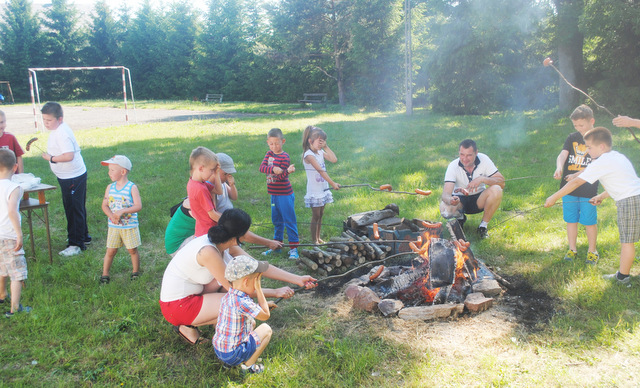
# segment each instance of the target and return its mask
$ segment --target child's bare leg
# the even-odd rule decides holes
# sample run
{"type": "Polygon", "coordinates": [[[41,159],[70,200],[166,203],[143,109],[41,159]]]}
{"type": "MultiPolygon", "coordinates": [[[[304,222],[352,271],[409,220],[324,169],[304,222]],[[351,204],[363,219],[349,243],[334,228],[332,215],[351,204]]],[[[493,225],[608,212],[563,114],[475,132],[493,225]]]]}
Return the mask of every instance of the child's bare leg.
{"type": "Polygon", "coordinates": [[[129,254],[131,255],[132,267],[132,272],[135,273],[139,272],[140,268],[140,259],[139,254],[137,248],[131,248],[133,249],[128,249],[129,254]]]}
{"type": "Polygon", "coordinates": [[[0,277],[0,299],[6,299],[8,296],[6,290],[6,281],[7,277],[0,277]]]}
{"type": "Polygon", "coordinates": [[[577,251],[577,244],[578,224],[576,223],[567,223],[567,234],[569,249],[573,251],[577,251]]]}
{"type": "Polygon", "coordinates": [[[250,366],[256,363],[257,360],[262,353],[264,351],[270,340],[272,335],[272,330],[268,324],[264,323],[256,327],[255,331],[260,338],[261,343],[254,353],[245,363],[246,366],[250,366]]]}
{"type": "Polygon", "coordinates": [[[109,276],[110,267],[111,267],[114,258],[117,252],[117,248],[107,248],[106,251],[105,256],[103,260],[103,271],[102,276],[109,276]]]}
{"type": "Polygon", "coordinates": [[[311,238],[315,244],[319,243],[320,237],[321,223],[323,215],[324,210],[324,206],[320,207],[312,207],[311,234],[311,238]]]}
{"type": "Polygon", "coordinates": [[[593,225],[586,225],[585,228],[587,236],[589,248],[588,247],[589,252],[596,252],[597,248],[597,225],[595,224],[593,225]]]}
{"type": "Polygon", "coordinates": [[[23,283],[21,280],[17,281],[12,280],[10,285],[11,291],[11,312],[13,313],[19,311],[21,293],[22,289],[23,283]]]}
{"type": "Polygon", "coordinates": [[[621,249],[620,266],[619,270],[620,274],[625,275],[629,275],[631,267],[633,263],[635,256],[635,247],[634,243],[621,243],[621,249]]]}

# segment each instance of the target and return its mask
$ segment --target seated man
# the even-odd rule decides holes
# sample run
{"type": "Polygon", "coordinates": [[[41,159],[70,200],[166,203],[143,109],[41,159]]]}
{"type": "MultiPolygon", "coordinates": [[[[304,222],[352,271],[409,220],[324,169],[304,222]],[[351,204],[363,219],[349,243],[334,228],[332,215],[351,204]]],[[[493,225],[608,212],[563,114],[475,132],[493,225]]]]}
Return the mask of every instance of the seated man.
{"type": "Polygon", "coordinates": [[[459,158],[450,163],[445,174],[445,181],[440,206],[441,215],[445,218],[451,218],[456,217],[462,228],[466,219],[466,214],[473,214],[484,212],[482,221],[476,230],[480,238],[488,237],[487,228],[488,224],[501,202],[505,179],[488,156],[478,152],[476,142],[470,139],[466,139],[459,144],[459,158]]]}

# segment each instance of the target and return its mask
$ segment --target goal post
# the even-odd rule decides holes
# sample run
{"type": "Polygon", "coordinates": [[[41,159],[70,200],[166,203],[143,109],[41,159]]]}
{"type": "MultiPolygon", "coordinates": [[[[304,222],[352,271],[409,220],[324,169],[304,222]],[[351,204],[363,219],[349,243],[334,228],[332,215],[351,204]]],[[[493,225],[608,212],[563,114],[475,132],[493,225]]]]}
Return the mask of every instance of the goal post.
{"type": "Polygon", "coordinates": [[[135,102],[130,72],[130,70],[123,66],[94,66],[92,67],[56,67],[34,68],[28,68],[29,76],[29,82],[34,118],[34,123],[36,131],[38,131],[38,113],[41,108],[41,104],[38,85],[37,76],[37,71],[73,71],[96,70],[105,70],[120,69],[122,76],[123,97],[125,113],[125,123],[129,125],[129,120],[127,106],[127,77],[134,111],[135,113],[135,102]]]}

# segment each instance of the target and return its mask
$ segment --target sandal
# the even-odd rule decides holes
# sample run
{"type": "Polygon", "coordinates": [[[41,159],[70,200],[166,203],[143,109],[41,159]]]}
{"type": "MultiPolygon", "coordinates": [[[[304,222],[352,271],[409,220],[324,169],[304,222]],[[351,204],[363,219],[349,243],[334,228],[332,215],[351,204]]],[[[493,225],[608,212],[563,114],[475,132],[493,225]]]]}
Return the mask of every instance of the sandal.
{"type": "Polygon", "coordinates": [[[198,339],[194,342],[193,342],[185,335],[180,331],[180,325],[177,326],[173,326],[173,331],[180,335],[185,341],[191,345],[197,345],[208,340],[207,338],[203,337],[202,337],[201,333],[197,327],[190,325],[183,325],[185,326],[197,330],[199,335],[198,339]]]}
{"type": "Polygon", "coordinates": [[[100,277],[99,283],[102,284],[108,284],[110,281],[110,276],[104,276],[104,275],[100,277]]]}
{"type": "Polygon", "coordinates": [[[133,272],[131,275],[130,279],[133,280],[137,280],[139,278],[140,274],[139,272],[133,272]]]}

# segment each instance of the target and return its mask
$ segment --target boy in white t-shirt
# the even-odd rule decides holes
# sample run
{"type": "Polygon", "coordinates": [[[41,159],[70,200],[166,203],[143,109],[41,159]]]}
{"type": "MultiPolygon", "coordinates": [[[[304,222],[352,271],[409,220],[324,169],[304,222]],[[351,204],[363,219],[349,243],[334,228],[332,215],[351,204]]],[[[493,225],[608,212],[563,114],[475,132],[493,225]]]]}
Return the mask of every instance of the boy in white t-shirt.
{"type": "Polygon", "coordinates": [[[640,180],[633,166],[626,156],[612,149],[612,136],[610,131],[603,127],[596,127],[584,135],[587,151],[594,160],[583,171],[580,176],[570,181],[561,189],[545,200],[545,207],[553,206],[558,199],[585,183],[592,183],[599,180],[605,191],[591,198],[590,202],[595,205],[599,205],[606,198],[610,197],[616,202],[618,226],[621,245],[620,266],[617,274],[605,275],[605,279],[615,279],[620,283],[630,286],[630,271],[635,255],[635,248],[634,243],[640,240],[640,180]]]}
{"type": "Polygon", "coordinates": [[[80,152],[80,148],[71,129],[63,120],[63,111],[61,105],[56,102],[47,102],[41,110],[44,125],[50,132],[47,147],[47,152],[42,154],[42,158],[49,162],[51,170],[56,176],[60,185],[63,203],[67,220],[68,247],[58,254],[65,256],[76,255],[86,249],[86,245],[91,242],[91,237],[88,232],[86,217],[87,170],[80,152]]]}
{"type": "Polygon", "coordinates": [[[21,229],[21,219],[19,211],[19,205],[22,194],[22,189],[18,184],[11,181],[12,176],[18,167],[16,157],[13,151],[0,148],[0,304],[4,304],[7,298],[6,289],[6,280],[8,276],[11,280],[11,303],[10,310],[5,313],[5,317],[11,317],[18,312],[30,312],[31,308],[20,304],[21,293],[24,281],[27,277],[27,268],[23,248],[23,237],[21,229]]]}

